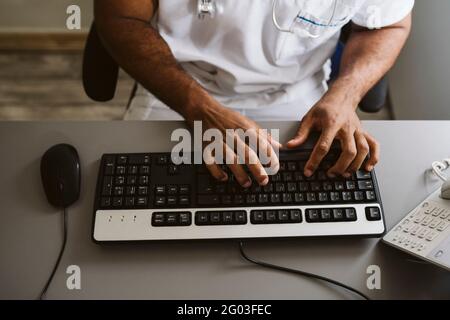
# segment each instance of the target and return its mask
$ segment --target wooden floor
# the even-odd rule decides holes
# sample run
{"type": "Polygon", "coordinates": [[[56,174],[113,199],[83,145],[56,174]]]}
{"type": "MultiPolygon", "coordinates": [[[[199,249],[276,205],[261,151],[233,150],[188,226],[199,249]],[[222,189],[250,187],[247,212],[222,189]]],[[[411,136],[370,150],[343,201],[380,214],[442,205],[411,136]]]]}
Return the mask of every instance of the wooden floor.
{"type": "MultiPolygon", "coordinates": [[[[82,52],[39,52],[33,51],[17,52],[0,52],[0,120],[116,120],[121,119],[130,95],[134,81],[127,74],[121,73],[116,95],[113,101],[106,103],[97,103],[90,100],[83,91],[81,80],[81,74],[82,52]]],[[[387,111],[374,115],[360,115],[364,119],[379,119],[383,120],[390,119],[387,111]]]]}

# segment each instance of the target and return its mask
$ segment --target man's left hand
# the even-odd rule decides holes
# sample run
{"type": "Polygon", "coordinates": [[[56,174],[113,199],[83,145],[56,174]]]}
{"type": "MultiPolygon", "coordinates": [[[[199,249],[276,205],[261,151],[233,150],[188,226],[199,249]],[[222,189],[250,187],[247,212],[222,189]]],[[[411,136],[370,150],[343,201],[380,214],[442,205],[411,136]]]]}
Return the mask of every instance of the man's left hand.
{"type": "Polygon", "coordinates": [[[366,171],[372,171],[379,160],[380,147],[378,143],[373,137],[363,130],[361,123],[356,112],[357,103],[346,101],[347,97],[344,93],[336,95],[329,92],[308,112],[302,120],[298,131],[296,135],[287,145],[288,148],[295,148],[303,144],[313,130],[321,132],[320,138],[316,144],[309,160],[305,166],[304,174],[308,177],[312,175],[317,169],[320,163],[329,152],[333,142],[336,139],[340,141],[342,152],[335,165],[330,168],[327,173],[331,178],[340,175],[346,177],[350,177],[352,173],[363,167],[366,171]],[[365,161],[368,155],[370,155],[367,161],[365,161]]]}

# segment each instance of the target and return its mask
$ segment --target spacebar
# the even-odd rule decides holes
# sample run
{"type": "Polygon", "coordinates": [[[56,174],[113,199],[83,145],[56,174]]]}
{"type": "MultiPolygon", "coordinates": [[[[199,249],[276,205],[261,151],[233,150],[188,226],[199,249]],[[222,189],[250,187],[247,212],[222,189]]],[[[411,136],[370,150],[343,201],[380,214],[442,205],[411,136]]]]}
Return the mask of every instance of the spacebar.
{"type": "Polygon", "coordinates": [[[198,195],[197,201],[199,205],[216,205],[220,204],[219,196],[215,195],[200,195],[199,197],[198,195]]]}

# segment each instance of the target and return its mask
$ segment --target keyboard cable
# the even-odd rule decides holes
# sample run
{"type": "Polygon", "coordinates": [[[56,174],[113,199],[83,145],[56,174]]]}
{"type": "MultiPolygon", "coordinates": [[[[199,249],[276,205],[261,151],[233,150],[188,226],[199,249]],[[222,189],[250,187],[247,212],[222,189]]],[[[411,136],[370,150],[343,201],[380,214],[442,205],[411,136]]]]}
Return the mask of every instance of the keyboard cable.
{"type": "Polygon", "coordinates": [[[51,283],[60,263],[60,262],[65,251],[67,241],[68,227],[68,223],[67,210],[65,207],[63,210],[63,241],[58,257],[51,274],[46,283],[39,297],[39,300],[43,300],[51,283]]]}
{"type": "Polygon", "coordinates": [[[241,256],[247,261],[254,264],[258,265],[262,267],[276,270],[280,271],[294,274],[326,282],[343,288],[356,294],[360,296],[366,300],[371,300],[368,296],[356,289],[332,279],[319,275],[314,274],[297,269],[293,269],[261,261],[255,259],[250,257],[246,254],[243,241],[239,241],[239,247],[241,256]]]}

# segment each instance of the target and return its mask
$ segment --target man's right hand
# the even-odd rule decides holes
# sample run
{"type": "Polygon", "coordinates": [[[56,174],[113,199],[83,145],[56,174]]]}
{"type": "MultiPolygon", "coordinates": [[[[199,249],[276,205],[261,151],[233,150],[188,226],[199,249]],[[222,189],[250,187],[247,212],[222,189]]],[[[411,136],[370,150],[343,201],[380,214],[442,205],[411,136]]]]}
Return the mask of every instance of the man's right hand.
{"type": "Polygon", "coordinates": [[[263,130],[253,121],[237,112],[222,106],[216,102],[216,100],[201,107],[196,106],[194,109],[190,109],[189,114],[184,115],[188,123],[192,125],[196,121],[201,121],[203,130],[213,129],[217,129],[222,133],[223,159],[224,163],[221,163],[215,159],[207,162],[206,166],[214,178],[220,181],[225,181],[229,178],[221,166],[226,163],[238,182],[242,187],[247,188],[251,186],[253,181],[262,186],[266,185],[269,181],[269,177],[268,173],[258,157],[258,154],[267,156],[270,161],[266,166],[271,166],[270,174],[276,173],[279,169],[278,151],[281,146],[279,142],[273,139],[267,132],[263,130]],[[245,133],[256,141],[256,146],[258,150],[255,150],[234,131],[241,128],[245,133]],[[244,161],[254,179],[247,174],[242,164],[244,161]],[[234,133],[227,138],[227,129],[232,129],[234,133]],[[234,141],[233,148],[228,145],[227,141],[234,141]],[[238,154],[237,150],[245,150],[244,154],[238,154]]]}

